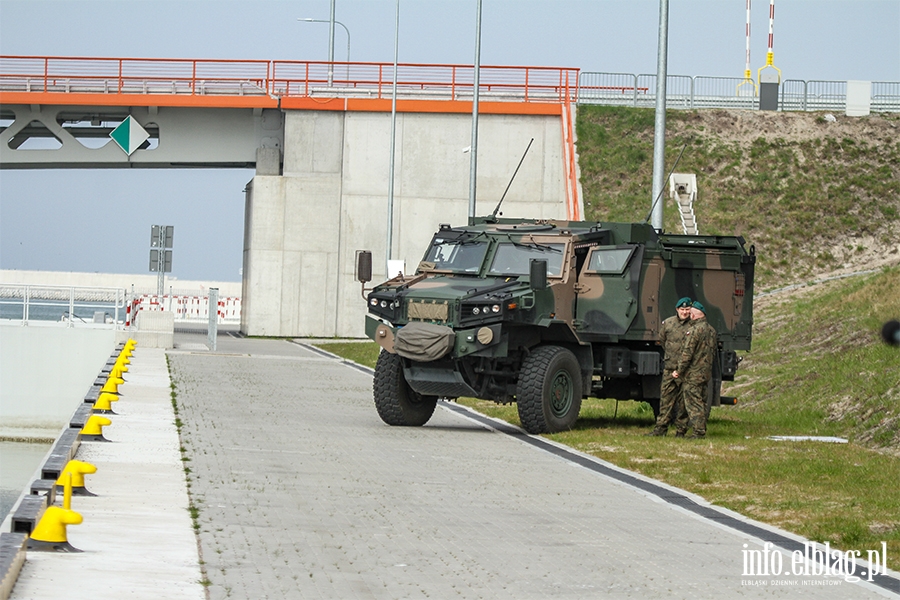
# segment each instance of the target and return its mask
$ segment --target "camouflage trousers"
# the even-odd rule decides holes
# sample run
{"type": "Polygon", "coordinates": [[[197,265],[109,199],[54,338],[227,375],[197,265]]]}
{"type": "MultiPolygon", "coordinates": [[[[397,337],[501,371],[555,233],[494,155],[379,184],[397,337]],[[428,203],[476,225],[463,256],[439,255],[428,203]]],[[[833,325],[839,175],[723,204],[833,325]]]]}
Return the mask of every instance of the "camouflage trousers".
{"type": "Polygon", "coordinates": [[[657,429],[667,429],[669,425],[675,422],[683,406],[682,393],[682,382],[672,377],[670,371],[666,370],[663,375],[660,393],[660,408],[656,423],[657,429]]]}
{"type": "Polygon", "coordinates": [[[695,435],[705,435],[707,422],[706,407],[706,401],[708,382],[700,384],[686,381],[681,384],[683,401],[675,422],[677,432],[686,432],[689,426],[692,427],[695,435]]]}

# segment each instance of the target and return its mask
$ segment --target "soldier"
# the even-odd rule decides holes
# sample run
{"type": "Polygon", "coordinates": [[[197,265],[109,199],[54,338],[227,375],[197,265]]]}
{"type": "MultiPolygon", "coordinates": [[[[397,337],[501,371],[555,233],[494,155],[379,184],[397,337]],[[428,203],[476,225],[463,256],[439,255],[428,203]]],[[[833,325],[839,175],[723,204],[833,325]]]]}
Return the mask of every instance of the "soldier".
{"type": "Polygon", "coordinates": [[[655,427],[647,436],[666,436],[669,426],[677,417],[683,404],[682,397],[682,386],[680,381],[671,376],[674,371],[682,354],[682,349],[687,333],[690,329],[692,300],[688,297],[682,297],[676,304],[676,315],[664,320],[660,329],[659,343],[664,349],[664,369],[660,393],[660,408],[655,427]]]}
{"type": "Polygon", "coordinates": [[[676,423],[676,437],[684,437],[689,425],[694,429],[690,438],[697,439],[705,437],[707,416],[706,411],[706,400],[708,385],[711,378],[713,362],[717,346],[717,332],[705,319],[705,307],[698,301],[694,301],[691,310],[691,327],[687,334],[682,353],[672,377],[681,380],[683,402],[676,423]]]}

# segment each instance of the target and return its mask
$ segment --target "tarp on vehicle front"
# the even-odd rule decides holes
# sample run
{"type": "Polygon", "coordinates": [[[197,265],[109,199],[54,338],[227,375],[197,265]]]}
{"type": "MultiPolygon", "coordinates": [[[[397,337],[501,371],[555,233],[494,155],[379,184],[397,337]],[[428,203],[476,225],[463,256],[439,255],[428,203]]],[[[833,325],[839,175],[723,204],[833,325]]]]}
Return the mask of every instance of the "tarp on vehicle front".
{"type": "Polygon", "coordinates": [[[444,326],[422,322],[412,322],[398,330],[394,344],[394,349],[397,354],[406,358],[420,362],[429,362],[443,357],[453,348],[455,341],[455,333],[451,328],[444,326]]]}

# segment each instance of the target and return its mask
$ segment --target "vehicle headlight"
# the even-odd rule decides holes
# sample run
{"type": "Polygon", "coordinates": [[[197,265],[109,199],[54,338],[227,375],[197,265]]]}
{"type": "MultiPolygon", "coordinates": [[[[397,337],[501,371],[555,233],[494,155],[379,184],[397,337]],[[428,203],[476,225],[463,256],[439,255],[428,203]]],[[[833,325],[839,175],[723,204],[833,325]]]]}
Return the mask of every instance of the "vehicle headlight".
{"type": "Polygon", "coordinates": [[[491,307],[491,311],[494,313],[499,313],[500,311],[500,305],[498,304],[496,304],[491,307]]]}
{"type": "Polygon", "coordinates": [[[481,309],[477,306],[472,309],[472,314],[474,315],[478,315],[481,313],[481,309]]]}
{"type": "Polygon", "coordinates": [[[373,297],[370,301],[370,305],[374,307],[378,306],[378,299],[374,298],[373,297]]]}
{"type": "Polygon", "coordinates": [[[388,304],[386,300],[381,300],[380,302],[380,306],[381,308],[385,308],[389,305],[388,304]]]}

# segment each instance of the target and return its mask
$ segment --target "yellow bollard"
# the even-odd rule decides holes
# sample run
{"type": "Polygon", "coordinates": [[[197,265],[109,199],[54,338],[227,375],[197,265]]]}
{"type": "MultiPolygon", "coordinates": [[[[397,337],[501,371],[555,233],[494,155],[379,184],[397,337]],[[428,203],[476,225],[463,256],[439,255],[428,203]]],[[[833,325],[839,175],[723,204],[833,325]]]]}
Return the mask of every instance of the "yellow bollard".
{"type": "Polygon", "coordinates": [[[68,461],[56,483],[63,486],[69,481],[72,494],[82,496],[97,496],[86,489],[85,484],[84,475],[96,473],[97,467],[93,464],[77,460],[68,461]]]}
{"type": "Polygon", "coordinates": [[[118,385],[115,381],[115,378],[109,377],[101,388],[100,392],[114,394],[118,395],[118,385]]]}
{"type": "Polygon", "coordinates": [[[29,537],[28,550],[68,552],[81,552],[68,543],[66,526],[71,524],[75,525],[83,523],[83,518],[81,514],[71,510],[72,480],[71,473],[64,480],[64,487],[63,508],[49,505],[29,537]]]}
{"type": "Polygon", "coordinates": [[[97,400],[93,405],[92,410],[107,413],[116,414],[112,409],[112,402],[119,401],[119,397],[114,394],[105,392],[100,394],[97,400]]]}
{"type": "Polygon", "coordinates": [[[82,429],[79,433],[82,440],[91,441],[110,441],[104,437],[102,428],[113,423],[110,419],[97,415],[91,415],[82,429]]]}

